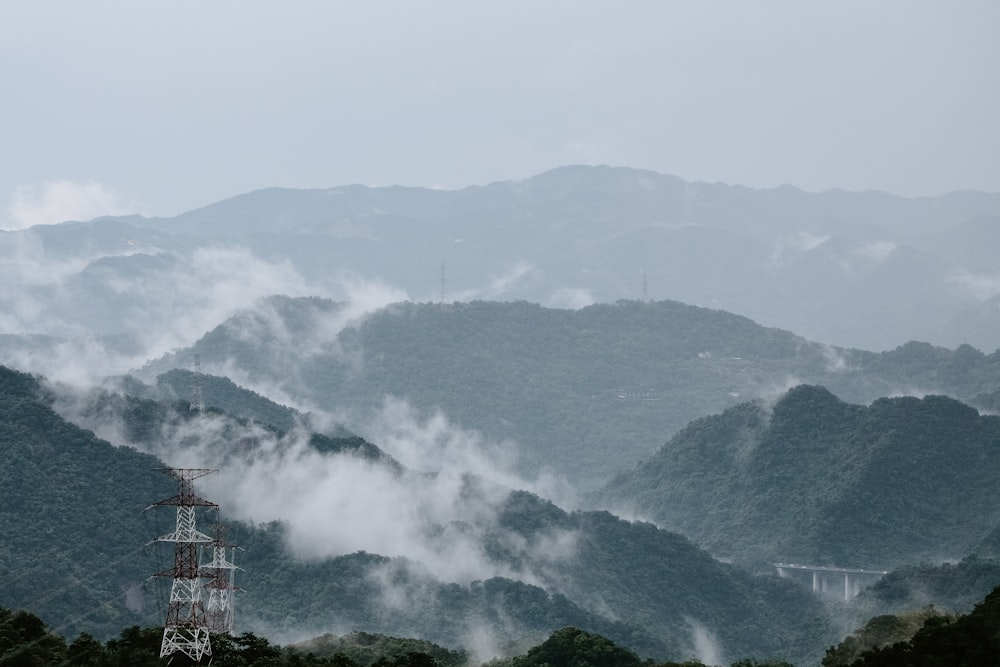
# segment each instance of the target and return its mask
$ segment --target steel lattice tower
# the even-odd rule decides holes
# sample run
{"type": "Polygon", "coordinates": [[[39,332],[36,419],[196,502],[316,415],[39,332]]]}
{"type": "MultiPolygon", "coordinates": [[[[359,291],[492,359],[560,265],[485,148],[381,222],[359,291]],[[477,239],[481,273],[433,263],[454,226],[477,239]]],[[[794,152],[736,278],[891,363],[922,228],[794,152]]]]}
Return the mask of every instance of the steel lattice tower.
{"type": "Polygon", "coordinates": [[[239,569],[232,561],[230,554],[236,548],[235,544],[227,542],[225,538],[225,528],[220,524],[216,524],[216,537],[211,544],[212,561],[202,565],[201,569],[210,579],[204,586],[209,596],[205,610],[208,629],[213,634],[232,634],[234,619],[233,601],[234,593],[239,590],[234,583],[235,570],[239,569]]]}
{"type": "Polygon", "coordinates": [[[205,413],[205,405],[203,388],[204,380],[204,376],[201,369],[200,355],[196,354],[194,358],[194,373],[192,379],[192,389],[193,399],[190,405],[190,410],[205,413]]]}
{"type": "Polygon", "coordinates": [[[193,480],[217,471],[208,469],[164,469],[165,473],[177,480],[179,484],[179,494],[156,503],[148,507],[176,506],[176,526],[174,532],[160,537],[156,541],[175,543],[174,567],[156,575],[173,578],[160,654],[160,658],[180,651],[199,664],[204,655],[211,655],[210,632],[206,613],[200,598],[204,579],[210,576],[199,568],[198,545],[214,542],[212,538],[196,530],[196,507],[218,508],[216,504],[197,496],[194,491],[193,480]]]}

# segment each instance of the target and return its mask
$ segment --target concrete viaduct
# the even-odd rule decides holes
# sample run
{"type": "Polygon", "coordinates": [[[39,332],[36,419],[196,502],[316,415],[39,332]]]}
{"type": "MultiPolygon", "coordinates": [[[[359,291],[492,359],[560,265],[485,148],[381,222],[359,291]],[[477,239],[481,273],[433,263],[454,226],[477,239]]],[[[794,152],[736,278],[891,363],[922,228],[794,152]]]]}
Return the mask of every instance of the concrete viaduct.
{"type": "Polygon", "coordinates": [[[812,583],[812,591],[820,593],[842,593],[843,601],[849,601],[860,593],[863,583],[868,584],[873,583],[889,572],[885,571],[827,566],[819,566],[785,563],[774,563],[780,577],[791,577],[793,572],[811,573],[812,583]]]}

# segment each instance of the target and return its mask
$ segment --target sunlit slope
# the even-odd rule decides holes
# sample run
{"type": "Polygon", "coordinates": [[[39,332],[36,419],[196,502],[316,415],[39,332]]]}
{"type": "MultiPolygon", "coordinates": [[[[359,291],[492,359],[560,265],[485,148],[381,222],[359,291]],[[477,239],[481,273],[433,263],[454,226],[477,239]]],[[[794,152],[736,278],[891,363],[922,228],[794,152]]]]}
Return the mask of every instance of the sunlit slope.
{"type": "Polygon", "coordinates": [[[788,392],[772,407],[750,402],[692,422],[645,462],[619,476],[597,495],[597,501],[611,506],[628,507],[670,529],[680,531],[716,555],[744,560],[777,561],[887,569],[906,563],[959,559],[978,549],[1000,522],[1000,417],[982,416],[970,406],[942,396],[882,398],[867,406],[847,404],[822,387],[800,386],[788,392]]]}

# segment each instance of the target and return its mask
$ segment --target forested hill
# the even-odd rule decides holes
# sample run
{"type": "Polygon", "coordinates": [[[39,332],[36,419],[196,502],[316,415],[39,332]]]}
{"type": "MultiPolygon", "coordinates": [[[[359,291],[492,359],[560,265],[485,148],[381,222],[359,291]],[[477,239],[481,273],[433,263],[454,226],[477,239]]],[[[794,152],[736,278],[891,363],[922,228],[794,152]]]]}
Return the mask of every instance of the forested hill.
{"type": "Polygon", "coordinates": [[[253,388],[268,394],[270,388],[322,409],[343,408],[362,414],[381,404],[386,394],[403,397],[422,410],[442,409],[451,421],[497,440],[511,439],[521,444],[524,471],[550,468],[584,488],[594,488],[653,453],[672,435],[692,420],[799,383],[823,384],[847,400],[864,403],[899,392],[941,393],[968,400],[980,394],[985,401],[1000,384],[1000,351],[987,355],[966,345],[953,351],[915,342],[881,354],[815,344],[786,331],[764,327],[738,315],[674,302],[622,302],[573,310],[552,309],[525,302],[482,302],[443,304],[398,303],[344,327],[346,306],[325,300],[275,297],[221,324],[189,349],[157,361],[143,371],[149,378],[176,367],[189,368],[196,353],[209,373],[239,372],[253,388]]]}
{"type": "Polygon", "coordinates": [[[166,533],[165,525],[142,512],[149,504],[177,493],[174,484],[156,469],[164,466],[159,460],[131,449],[116,448],[60,418],[49,406],[49,399],[33,377],[0,367],[0,535],[0,606],[23,608],[45,615],[58,633],[72,636],[84,628],[101,635],[135,624],[150,625],[157,623],[159,612],[147,606],[142,591],[143,581],[164,567],[152,561],[145,544],[157,535],[166,533]]]}
{"type": "MultiPolygon", "coordinates": [[[[480,522],[428,526],[423,554],[388,556],[362,552],[302,559],[290,549],[290,522],[249,525],[228,521],[225,503],[220,512],[240,544],[239,628],[279,634],[276,640],[350,630],[420,637],[455,648],[484,639],[511,650],[527,646],[562,626],[573,625],[603,634],[648,656],[678,658],[693,646],[693,621],[736,655],[814,655],[837,637],[832,621],[824,616],[821,603],[795,584],[771,577],[754,577],[715,560],[682,537],[645,524],[627,522],[603,512],[567,512],[529,493],[500,494],[495,507],[483,507],[480,522]],[[468,542],[468,558],[479,559],[501,576],[455,581],[434,574],[416,556],[435,558],[460,539],[468,542]]],[[[57,633],[71,638],[82,630],[104,639],[131,625],[153,626],[161,622],[166,603],[166,579],[148,577],[169,567],[173,555],[166,545],[149,541],[170,531],[174,513],[142,509],[177,492],[173,481],[156,470],[165,463],[129,447],[117,447],[62,419],[50,406],[61,397],[43,389],[35,378],[0,367],[0,551],[0,607],[25,609],[46,618],[57,633]]],[[[202,427],[219,438],[223,461],[233,466],[267,465],[271,482],[257,493],[276,496],[287,483],[246,434],[227,449],[222,413],[192,414],[182,409],[193,430],[202,427]]],[[[157,431],[172,407],[144,399],[124,403],[133,435],[157,431]]],[[[434,477],[389,468],[418,498],[434,477]]],[[[473,503],[488,495],[476,479],[464,478],[463,498],[473,503]]],[[[100,404],[107,417],[123,406],[104,396],[100,404]]],[[[348,451],[319,451],[321,457],[353,457],[348,451]]],[[[326,493],[355,494],[359,489],[329,488],[326,493]]],[[[186,441],[180,440],[173,455],[184,458],[186,441]]],[[[340,515],[328,510],[322,521],[336,522],[340,515]]],[[[368,523],[385,520],[373,514],[368,523]]]]}
{"type": "Polygon", "coordinates": [[[888,569],[899,564],[960,558],[975,550],[1000,523],[1000,417],[982,416],[972,407],[942,396],[882,398],[867,407],[845,403],[821,386],[800,386],[788,392],[770,409],[759,403],[746,403],[691,423],[648,460],[612,481],[597,497],[602,504],[627,507],[689,537],[716,555],[736,558],[888,569]]]}

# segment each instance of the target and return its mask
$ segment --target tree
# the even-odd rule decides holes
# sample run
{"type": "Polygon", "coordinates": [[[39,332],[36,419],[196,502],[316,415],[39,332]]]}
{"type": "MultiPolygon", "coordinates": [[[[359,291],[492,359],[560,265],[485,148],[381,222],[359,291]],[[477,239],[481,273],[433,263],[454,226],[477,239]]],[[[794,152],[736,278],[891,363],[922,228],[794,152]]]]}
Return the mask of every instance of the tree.
{"type": "Polygon", "coordinates": [[[66,665],[73,667],[104,667],[107,658],[107,654],[103,645],[88,633],[81,633],[69,646],[67,652],[66,665]]]}
{"type": "Polygon", "coordinates": [[[41,667],[57,664],[63,661],[66,651],[65,641],[60,637],[47,631],[43,621],[36,616],[26,611],[11,612],[0,607],[0,667],[41,667]]]}
{"type": "Polygon", "coordinates": [[[529,650],[526,656],[515,658],[513,667],[640,667],[643,663],[634,653],[619,647],[609,640],[599,635],[589,633],[574,627],[567,627],[553,633],[547,641],[529,650]]]}
{"type": "Polygon", "coordinates": [[[163,632],[163,628],[141,628],[137,626],[132,626],[122,631],[119,639],[109,640],[106,645],[107,663],[110,667],[159,667],[161,663],[159,656],[163,632]]]}

